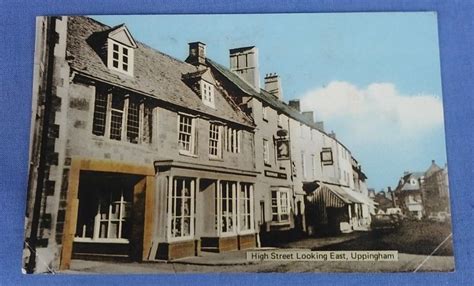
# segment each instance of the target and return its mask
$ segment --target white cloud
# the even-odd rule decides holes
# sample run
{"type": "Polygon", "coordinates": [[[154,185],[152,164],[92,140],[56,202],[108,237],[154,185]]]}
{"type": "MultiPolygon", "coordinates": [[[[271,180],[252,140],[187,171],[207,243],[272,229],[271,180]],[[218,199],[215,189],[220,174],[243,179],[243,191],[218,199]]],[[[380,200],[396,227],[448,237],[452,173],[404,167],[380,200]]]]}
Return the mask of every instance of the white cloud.
{"type": "Polygon", "coordinates": [[[302,110],[314,110],[318,120],[323,120],[328,129],[334,129],[335,133],[342,132],[345,136],[357,141],[363,140],[367,143],[372,138],[381,138],[382,135],[405,140],[417,138],[433,130],[443,126],[443,112],[441,99],[433,95],[422,94],[408,95],[400,94],[392,83],[374,83],[362,89],[348,82],[333,81],[325,87],[312,90],[308,92],[301,97],[302,110]]]}

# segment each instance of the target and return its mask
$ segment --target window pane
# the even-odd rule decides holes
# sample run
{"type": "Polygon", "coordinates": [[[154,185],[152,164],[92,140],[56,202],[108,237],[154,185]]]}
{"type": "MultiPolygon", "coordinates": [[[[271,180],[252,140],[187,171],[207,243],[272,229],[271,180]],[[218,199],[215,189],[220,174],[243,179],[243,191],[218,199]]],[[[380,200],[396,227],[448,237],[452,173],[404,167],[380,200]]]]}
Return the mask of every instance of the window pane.
{"type": "Polygon", "coordinates": [[[129,103],[128,109],[127,126],[127,140],[132,143],[138,143],[139,135],[139,104],[136,102],[131,100],[129,103]]]}
{"type": "Polygon", "coordinates": [[[103,91],[99,90],[96,94],[94,109],[93,128],[93,134],[103,136],[105,132],[106,118],[107,105],[107,101],[108,95],[103,91]]]}

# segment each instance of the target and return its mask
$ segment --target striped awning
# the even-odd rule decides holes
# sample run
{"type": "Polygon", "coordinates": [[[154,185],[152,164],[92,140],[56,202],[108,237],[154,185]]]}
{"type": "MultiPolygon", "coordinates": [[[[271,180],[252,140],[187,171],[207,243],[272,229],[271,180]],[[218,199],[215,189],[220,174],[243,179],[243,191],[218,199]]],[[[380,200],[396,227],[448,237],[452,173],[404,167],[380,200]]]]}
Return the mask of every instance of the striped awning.
{"type": "Polygon", "coordinates": [[[314,192],[312,196],[312,201],[320,205],[324,205],[326,207],[342,207],[345,205],[355,203],[363,203],[362,201],[353,195],[351,190],[347,188],[322,183],[318,183],[319,187],[313,190],[314,192]]]}

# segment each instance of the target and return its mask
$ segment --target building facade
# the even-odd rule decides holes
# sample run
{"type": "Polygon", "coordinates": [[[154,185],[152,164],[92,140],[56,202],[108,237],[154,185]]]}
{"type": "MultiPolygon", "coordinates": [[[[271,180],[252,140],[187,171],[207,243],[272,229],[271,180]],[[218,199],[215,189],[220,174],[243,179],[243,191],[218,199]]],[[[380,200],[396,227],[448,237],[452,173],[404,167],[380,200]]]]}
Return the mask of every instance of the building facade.
{"type": "Polygon", "coordinates": [[[38,104],[37,110],[46,110],[43,120],[34,124],[45,128],[42,132],[34,135],[46,144],[31,156],[40,158],[38,163],[31,172],[27,216],[27,242],[34,252],[52,253],[49,262],[53,268],[68,268],[71,258],[97,255],[127,257],[137,260],[171,259],[198,254],[201,250],[222,251],[254,247],[256,243],[253,198],[257,172],[254,159],[254,121],[240,110],[216,83],[210,69],[193,60],[200,57],[194,54],[200,43],[190,44],[190,63],[179,61],[135,41],[125,26],[109,27],[85,17],[53,17],[39,20],[51,26],[44,29],[47,45],[46,63],[52,63],[35,81],[50,83],[49,88],[38,88],[35,96],[46,99],[38,104]]]}
{"type": "Polygon", "coordinates": [[[406,215],[411,216],[417,219],[421,219],[426,216],[428,216],[432,213],[441,212],[450,212],[449,195],[449,186],[447,165],[443,168],[439,167],[434,160],[425,172],[406,172],[400,179],[397,187],[394,193],[395,195],[395,203],[406,215]]]}
{"type": "Polygon", "coordinates": [[[86,17],[39,17],[35,61],[28,197],[26,216],[25,263],[30,273],[69,268],[72,258],[112,257],[139,261],[170,260],[182,257],[200,255],[201,251],[218,252],[251,248],[266,244],[278,232],[319,233],[330,227],[341,231],[352,231],[366,223],[370,201],[367,197],[366,177],[350,152],[332,133],[325,133],[322,122],[314,122],[313,112],[300,112],[298,101],[284,102],[280,80],[277,74],[266,74],[264,88],[260,87],[257,47],[234,48],[229,52],[230,67],[225,67],[206,57],[206,44],[199,42],[189,43],[189,56],[182,62],[136,41],[125,25],[110,27],[86,17]]]}

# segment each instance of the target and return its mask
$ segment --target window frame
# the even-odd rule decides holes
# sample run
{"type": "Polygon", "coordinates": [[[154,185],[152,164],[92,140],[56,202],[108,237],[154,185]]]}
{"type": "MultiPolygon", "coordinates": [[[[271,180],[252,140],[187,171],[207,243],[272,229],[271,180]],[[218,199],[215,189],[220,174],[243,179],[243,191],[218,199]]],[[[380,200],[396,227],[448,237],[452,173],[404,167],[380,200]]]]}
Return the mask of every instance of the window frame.
{"type": "Polygon", "coordinates": [[[267,122],[268,122],[268,109],[269,109],[268,105],[264,104],[262,104],[262,119],[267,122]]]}
{"type": "Polygon", "coordinates": [[[196,143],[196,117],[192,115],[178,112],[177,121],[177,140],[179,153],[180,155],[195,156],[197,148],[196,143]],[[183,149],[181,147],[181,142],[180,135],[182,134],[181,127],[181,118],[186,118],[190,119],[191,123],[185,125],[190,125],[190,132],[188,133],[183,133],[183,135],[189,136],[189,150],[183,149]]]}
{"type": "Polygon", "coordinates": [[[291,208],[290,199],[290,194],[289,190],[278,189],[276,190],[271,190],[271,204],[272,218],[272,222],[279,223],[290,223],[291,208]],[[283,194],[284,194],[287,199],[283,200],[283,194]],[[285,219],[281,218],[286,215],[288,217],[285,219]],[[274,219],[276,215],[277,220],[274,219]],[[274,211],[276,207],[276,212],[274,211]]]}
{"type": "Polygon", "coordinates": [[[200,85],[200,89],[202,101],[205,105],[211,107],[211,108],[215,108],[215,90],[214,85],[204,80],[201,80],[200,85]]]}
{"type": "Polygon", "coordinates": [[[134,48],[130,47],[108,37],[107,46],[107,67],[111,70],[124,74],[131,76],[133,76],[134,64],[134,48]],[[114,58],[115,54],[117,54],[117,58],[114,58]],[[114,63],[118,63],[115,68],[114,63]],[[118,50],[113,49],[116,46],[118,50]],[[126,67],[126,69],[123,68],[126,67]]]}
{"type": "Polygon", "coordinates": [[[240,182],[237,194],[237,230],[238,234],[247,234],[255,232],[254,211],[254,186],[252,183],[240,182]],[[248,218],[249,222],[248,228],[242,230],[241,219],[243,216],[248,218]],[[243,211],[241,204],[244,200],[244,205],[247,209],[243,211]],[[246,197],[242,197],[242,189],[246,197]]]}
{"type": "Polygon", "coordinates": [[[170,176],[169,178],[167,200],[167,238],[169,242],[177,241],[192,240],[195,236],[195,202],[196,182],[196,178],[177,176],[170,176]],[[184,187],[181,191],[181,196],[178,198],[181,198],[181,215],[179,216],[175,215],[175,212],[177,204],[178,196],[176,196],[178,183],[177,180],[181,180],[183,184],[187,181],[189,181],[190,191],[190,196],[184,196],[183,193],[184,187]],[[173,224],[173,219],[181,218],[181,234],[183,234],[184,225],[183,221],[185,217],[189,218],[190,223],[189,228],[189,235],[173,236],[173,231],[175,224],[173,224]],[[189,215],[184,215],[183,211],[185,203],[184,199],[189,199],[190,205],[189,215]]]}
{"type": "Polygon", "coordinates": [[[226,126],[225,136],[226,148],[227,151],[233,153],[240,153],[241,151],[241,133],[242,131],[236,128],[230,127],[231,126],[226,126]]]}
{"type": "Polygon", "coordinates": [[[223,128],[222,124],[211,122],[209,124],[209,140],[208,144],[209,150],[209,157],[213,159],[222,159],[223,155],[222,149],[223,143],[223,139],[222,132],[223,128]],[[216,154],[212,154],[211,150],[215,149],[216,154]],[[213,134],[217,134],[217,138],[213,138],[213,134]],[[215,146],[214,146],[210,144],[214,142],[215,142],[215,146]],[[213,127],[218,129],[214,130],[213,127]]]}
{"type": "MultiPolygon", "coordinates": [[[[130,242],[130,238],[122,237],[125,223],[129,220],[132,206],[132,201],[125,201],[123,189],[120,189],[120,200],[110,201],[107,207],[108,211],[105,213],[101,212],[102,208],[101,201],[98,201],[97,209],[97,213],[92,224],[93,230],[92,237],[86,236],[85,223],[83,226],[81,236],[74,236],[73,240],[76,242],[108,243],[128,244],[130,242]],[[116,229],[118,237],[112,238],[110,233],[112,224],[117,224],[116,229]],[[113,218],[112,210],[114,209],[114,205],[118,205],[118,218],[113,218]],[[106,237],[102,237],[102,228],[103,224],[106,232],[106,237]]],[[[112,196],[113,192],[109,194],[112,196]]]]}
{"type": "Polygon", "coordinates": [[[269,140],[264,138],[263,139],[263,160],[265,165],[270,166],[270,152],[269,148],[270,148],[269,140]]]}
{"type": "Polygon", "coordinates": [[[218,180],[216,191],[217,191],[216,200],[217,226],[217,234],[222,237],[234,236],[237,235],[238,226],[237,201],[237,187],[238,183],[234,181],[218,180]],[[224,202],[225,204],[227,213],[224,215],[223,210],[224,202]],[[226,231],[223,230],[224,224],[224,216],[226,222],[226,231]],[[231,228],[228,227],[229,219],[232,223],[231,228]],[[224,190],[223,185],[225,184],[226,188],[224,190]],[[225,190],[225,196],[222,194],[225,190]],[[231,212],[228,211],[231,206],[231,212]]]}
{"type": "Polygon", "coordinates": [[[305,152],[303,151],[301,151],[301,162],[302,172],[302,176],[305,180],[308,177],[307,170],[306,162],[305,157],[305,152]]]}
{"type": "Polygon", "coordinates": [[[154,122],[153,108],[150,104],[146,104],[140,96],[120,90],[101,86],[96,86],[96,91],[94,97],[94,110],[92,116],[92,133],[94,136],[101,137],[120,142],[125,142],[133,144],[150,144],[152,141],[152,133],[154,122]],[[135,123],[136,135],[134,140],[130,137],[131,121],[130,112],[134,104],[136,109],[135,123]],[[145,112],[147,116],[147,129],[145,133],[145,112]],[[114,133],[112,128],[119,128],[118,132],[114,133]],[[119,118],[114,122],[114,116],[119,118]],[[148,134],[146,139],[144,138],[146,133],[148,134]],[[114,124],[119,126],[113,126],[114,124]]]}

